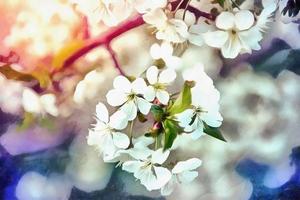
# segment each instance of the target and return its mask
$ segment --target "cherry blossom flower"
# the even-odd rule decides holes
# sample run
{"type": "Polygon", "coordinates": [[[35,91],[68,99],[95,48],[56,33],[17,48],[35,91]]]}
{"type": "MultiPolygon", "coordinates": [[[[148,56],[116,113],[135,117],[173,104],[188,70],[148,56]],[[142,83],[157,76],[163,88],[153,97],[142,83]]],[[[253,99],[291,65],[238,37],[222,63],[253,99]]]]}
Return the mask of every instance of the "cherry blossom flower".
{"type": "Polygon", "coordinates": [[[181,113],[177,114],[177,120],[179,121],[179,125],[183,127],[185,132],[191,132],[191,137],[194,139],[198,139],[203,133],[204,125],[203,121],[208,125],[214,127],[219,127],[222,123],[223,118],[219,112],[219,103],[220,95],[218,91],[214,86],[212,81],[205,73],[201,64],[200,64],[184,72],[183,76],[185,80],[195,81],[195,86],[191,89],[192,97],[192,108],[187,109],[181,113]]]}
{"type": "Polygon", "coordinates": [[[157,39],[175,43],[181,43],[185,41],[188,36],[188,28],[184,21],[179,19],[172,18],[168,18],[168,17],[162,9],[155,9],[143,15],[143,18],[145,22],[153,26],[157,29],[156,36],[157,39]]]}
{"type": "Polygon", "coordinates": [[[96,107],[96,118],[97,122],[92,130],[90,130],[87,139],[88,144],[96,146],[98,150],[103,153],[103,157],[109,156],[114,153],[119,149],[124,149],[128,147],[130,142],[128,136],[121,132],[116,131],[121,130],[125,128],[128,122],[127,117],[122,111],[116,111],[113,115],[109,117],[108,111],[106,107],[103,103],[98,103],[96,107]]]}
{"type": "Polygon", "coordinates": [[[55,104],[56,104],[56,98],[54,94],[45,94],[41,96],[40,96],[35,92],[32,89],[26,88],[23,90],[22,99],[22,104],[25,111],[28,112],[36,114],[41,114],[43,115],[48,113],[49,114],[53,116],[58,116],[59,114],[59,112],[55,104]]]}
{"type": "Polygon", "coordinates": [[[143,96],[147,88],[147,86],[143,78],[138,78],[132,82],[129,81],[126,77],[122,76],[119,76],[115,78],[113,83],[114,89],[109,91],[106,96],[107,100],[108,103],[112,106],[121,106],[120,108],[123,112],[127,114],[128,118],[128,120],[132,120],[136,118],[138,109],[142,114],[146,114],[145,115],[149,113],[151,107],[151,103],[150,103],[143,98],[143,96]]]}
{"type": "MultiPolygon", "coordinates": [[[[139,179],[142,185],[144,185],[149,191],[156,190],[161,188],[170,180],[171,176],[171,172],[166,168],[161,166],[167,159],[169,155],[169,151],[162,152],[164,151],[161,149],[157,149],[159,150],[149,152],[147,156],[147,154],[143,155],[140,154],[138,160],[127,161],[123,163],[122,168],[124,170],[129,172],[134,173],[135,178],[139,179]]],[[[134,152],[130,154],[134,157],[135,157],[134,152]]]]}
{"type": "Polygon", "coordinates": [[[150,84],[145,92],[145,98],[149,101],[153,101],[156,97],[159,101],[161,103],[165,105],[167,105],[170,97],[169,93],[166,90],[166,86],[168,85],[175,80],[176,76],[176,72],[174,70],[170,69],[166,69],[159,73],[159,71],[157,67],[156,66],[152,66],[147,70],[146,75],[147,79],[150,84]]]}
{"type": "Polygon", "coordinates": [[[196,158],[193,158],[185,161],[181,161],[176,164],[172,170],[172,177],[168,183],[164,186],[163,186],[161,190],[161,194],[165,196],[169,195],[172,193],[176,186],[176,184],[180,184],[182,183],[184,184],[192,182],[198,175],[198,172],[196,171],[192,171],[194,170],[200,166],[201,166],[202,162],[200,159],[196,158]]]}
{"type": "Polygon", "coordinates": [[[254,50],[258,50],[261,48],[258,42],[262,40],[262,34],[258,28],[255,24],[255,19],[253,13],[248,10],[240,10],[239,12],[233,13],[226,11],[217,16],[216,21],[216,27],[219,29],[216,31],[210,31],[204,34],[204,38],[207,45],[221,49],[222,55],[226,58],[233,58],[237,57],[239,53],[250,53],[254,50]]]}
{"type": "Polygon", "coordinates": [[[128,3],[127,1],[123,0],[89,0],[91,1],[87,2],[84,0],[71,0],[76,4],[77,4],[78,9],[83,13],[88,16],[89,20],[92,22],[98,22],[103,21],[105,25],[110,26],[115,26],[120,22],[129,16],[131,10],[128,9],[128,3]],[[121,8],[123,8],[122,12],[120,12],[121,8]],[[125,6],[127,9],[124,9],[125,6]]]}
{"type": "Polygon", "coordinates": [[[171,44],[167,42],[162,42],[161,45],[160,45],[156,43],[151,46],[150,51],[151,57],[154,59],[162,59],[165,63],[168,68],[171,68],[176,70],[181,68],[182,62],[181,58],[177,57],[178,56],[173,56],[173,48],[171,44]]]}
{"type": "Polygon", "coordinates": [[[159,8],[164,8],[167,4],[167,0],[154,0],[156,1],[150,0],[134,0],[134,6],[136,10],[140,13],[146,13],[152,10],[159,8]]]}

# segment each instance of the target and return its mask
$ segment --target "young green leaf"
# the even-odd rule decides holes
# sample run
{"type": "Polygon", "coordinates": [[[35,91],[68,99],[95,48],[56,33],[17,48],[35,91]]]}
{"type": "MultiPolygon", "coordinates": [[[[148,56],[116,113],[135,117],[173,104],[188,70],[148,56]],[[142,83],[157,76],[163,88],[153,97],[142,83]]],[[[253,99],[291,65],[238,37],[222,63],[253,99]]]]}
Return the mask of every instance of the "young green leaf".
{"type": "Polygon", "coordinates": [[[178,114],[178,113],[182,112],[186,109],[190,107],[191,103],[191,89],[194,85],[194,83],[192,82],[186,81],[184,84],[183,88],[177,99],[175,100],[174,104],[170,107],[169,112],[170,115],[178,114]]]}
{"type": "Polygon", "coordinates": [[[174,141],[179,133],[182,132],[182,129],[175,120],[167,119],[163,122],[164,134],[164,150],[168,149],[172,147],[174,141]]]}
{"type": "Polygon", "coordinates": [[[204,125],[204,133],[220,140],[226,142],[226,140],[221,133],[221,131],[217,128],[212,127],[208,126],[205,122],[204,125]]]}
{"type": "Polygon", "coordinates": [[[160,122],[162,121],[164,115],[164,111],[163,108],[159,107],[161,106],[156,105],[152,105],[150,111],[152,114],[155,121],[160,122]]]}

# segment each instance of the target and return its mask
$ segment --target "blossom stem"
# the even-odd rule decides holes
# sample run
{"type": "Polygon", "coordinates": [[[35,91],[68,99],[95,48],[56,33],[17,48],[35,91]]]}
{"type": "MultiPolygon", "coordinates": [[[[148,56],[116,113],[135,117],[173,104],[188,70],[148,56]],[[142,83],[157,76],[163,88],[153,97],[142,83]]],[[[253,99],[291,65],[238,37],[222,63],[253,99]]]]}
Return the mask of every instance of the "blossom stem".
{"type": "Polygon", "coordinates": [[[73,54],[68,58],[64,61],[63,68],[70,66],[72,64],[81,57],[83,56],[95,48],[104,45],[109,45],[112,41],[112,40],[126,32],[142,25],[145,23],[141,15],[137,15],[115,27],[110,28],[108,31],[98,36],[98,37],[86,40],[85,45],[73,54]]]}
{"type": "Polygon", "coordinates": [[[134,120],[130,122],[129,136],[130,142],[131,143],[132,143],[133,131],[134,120]]]}
{"type": "Polygon", "coordinates": [[[114,63],[116,69],[119,71],[120,75],[126,76],[120,65],[116,56],[116,54],[114,50],[113,50],[109,44],[107,46],[106,44],[106,49],[107,49],[114,63]]]}

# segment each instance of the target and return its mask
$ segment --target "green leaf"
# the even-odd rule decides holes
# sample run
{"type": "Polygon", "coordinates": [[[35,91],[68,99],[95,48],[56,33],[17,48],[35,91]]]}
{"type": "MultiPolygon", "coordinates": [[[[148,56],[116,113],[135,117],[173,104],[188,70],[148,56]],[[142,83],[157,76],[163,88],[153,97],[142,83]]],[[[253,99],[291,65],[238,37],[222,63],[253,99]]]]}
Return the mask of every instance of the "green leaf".
{"type": "Polygon", "coordinates": [[[170,107],[169,112],[170,115],[173,115],[182,112],[186,109],[190,107],[191,103],[191,89],[194,85],[194,83],[192,82],[186,81],[184,84],[183,88],[177,99],[175,100],[174,104],[170,107]]]}
{"type": "Polygon", "coordinates": [[[212,3],[219,4],[222,8],[224,6],[225,0],[213,0],[212,3]]]}
{"type": "Polygon", "coordinates": [[[161,122],[164,116],[164,112],[163,108],[159,107],[161,106],[156,105],[152,105],[150,111],[153,115],[154,120],[158,122],[161,122]]]}
{"type": "Polygon", "coordinates": [[[207,124],[203,122],[204,124],[204,133],[220,140],[226,142],[226,140],[221,133],[221,131],[217,128],[211,127],[207,125],[207,124]]]}
{"type": "Polygon", "coordinates": [[[171,148],[178,134],[182,132],[182,129],[175,120],[170,119],[166,119],[163,123],[164,133],[164,150],[171,148]]]}

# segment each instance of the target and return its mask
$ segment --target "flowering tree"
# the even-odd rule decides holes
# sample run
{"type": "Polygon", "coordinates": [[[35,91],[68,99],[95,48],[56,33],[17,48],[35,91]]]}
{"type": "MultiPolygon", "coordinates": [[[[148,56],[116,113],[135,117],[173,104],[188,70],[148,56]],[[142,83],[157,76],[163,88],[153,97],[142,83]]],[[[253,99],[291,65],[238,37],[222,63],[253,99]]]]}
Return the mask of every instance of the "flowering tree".
{"type": "MultiPolygon", "coordinates": [[[[104,162],[115,163],[124,170],[132,174],[148,191],[159,190],[162,195],[169,195],[178,184],[192,182],[198,175],[197,168],[201,166],[202,162],[199,158],[187,157],[183,161],[176,157],[178,136],[187,135],[196,141],[204,134],[226,142],[219,129],[222,124],[223,119],[221,115],[219,102],[220,94],[214,85],[213,81],[205,72],[200,60],[195,66],[186,66],[181,58],[182,53],[192,46],[208,46],[216,49],[224,59],[235,59],[245,54],[250,54],[261,49],[261,43],[278,9],[278,2],[274,0],[262,0],[259,5],[253,2],[228,0],[203,1],[184,0],[69,0],[74,7],[76,14],[68,13],[79,23],[79,28],[70,23],[76,33],[72,41],[67,42],[63,48],[56,49],[55,54],[50,56],[45,52],[42,62],[33,69],[28,70],[22,59],[22,54],[12,50],[5,55],[0,56],[0,72],[6,76],[0,77],[0,81],[14,85],[15,90],[10,95],[18,94],[17,104],[13,106],[0,102],[3,108],[7,108],[7,112],[20,112],[24,116],[19,128],[23,130],[29,128],[35,121],[41,125],[48,126],[51,120],[70,117],[73,113],[65,110],[71,110],[75,108],[74,102],[80,104],[87,98],[92,98],[96,95],[92,88],[101,86],[99,74],[93,68],[86,70],[85,77],[76,82],[76,86],[71,91],[72,98],[66,98],[64,87],[60,84],[65,77],[76,76],[80,72],[73,67],[79,62],[88,63],[87,59],[82,61],[88,53],[97,48],[104,47],[119,75],[114,78],[112,89],[107,92],[105,102],[99,102],[95,109],[95,117],[96,123],[88,130],[87,144],[93,146],[100,154],[104,162]],[[149,50],[151,62],[139,76],[133,76],[126,73],[119,61],[116,53],[111,44],[123,34],[138,27],[153,30],[150,35],[156,39],[149,50]],[[100,24],[107,29],[95,37],[91,31],[92,24],[100,24]],[[25,82],[20,85],[10,79],[25,82]]],[[[288,1],[282,12],[291,16],[296,16],[299,11],[298,1],[288,1]]],[[[12,37],[6,39],[8,44],[13,44],[16,39],[12,37]]]]}

